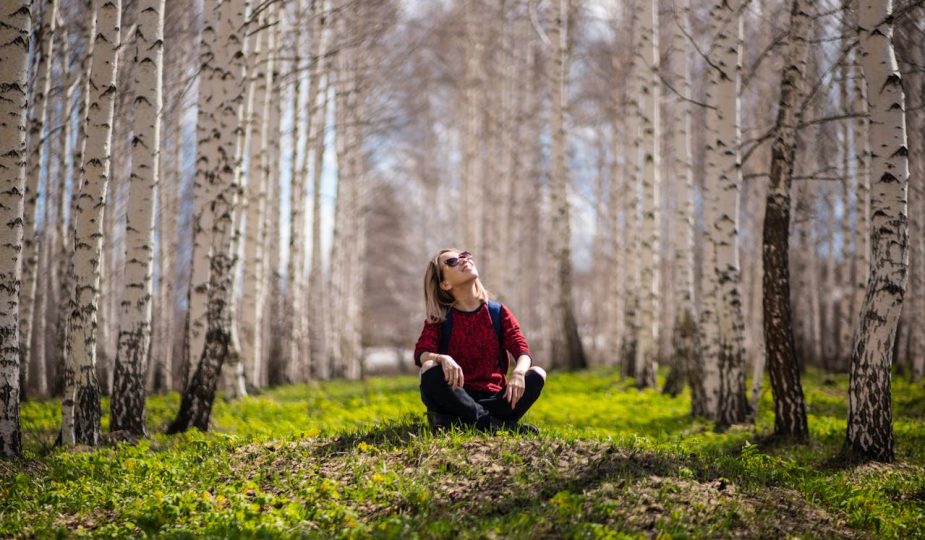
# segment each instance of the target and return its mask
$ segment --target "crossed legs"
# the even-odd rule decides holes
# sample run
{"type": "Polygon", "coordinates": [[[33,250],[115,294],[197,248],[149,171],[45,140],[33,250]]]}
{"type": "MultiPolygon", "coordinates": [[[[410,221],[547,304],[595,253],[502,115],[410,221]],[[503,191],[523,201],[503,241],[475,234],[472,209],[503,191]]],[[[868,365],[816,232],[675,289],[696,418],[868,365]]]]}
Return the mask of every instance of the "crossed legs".
{"type": "Polygon", "coordinates": [[[457,417],[464,423],[481,428],[490,427],[494,423],[514,424],[524,415],[538,398],[544,385],[546,377],[545,369],[532,366],[525,375],[525,388],[523,396],[513,408],[505,398],[503,390],[494,393],[469,391],[459,388],[453,390],[446,382],[442,367],[429,360],[422,367],[420,373],[420,387],[422,399],[429,411],[457,417]]]}

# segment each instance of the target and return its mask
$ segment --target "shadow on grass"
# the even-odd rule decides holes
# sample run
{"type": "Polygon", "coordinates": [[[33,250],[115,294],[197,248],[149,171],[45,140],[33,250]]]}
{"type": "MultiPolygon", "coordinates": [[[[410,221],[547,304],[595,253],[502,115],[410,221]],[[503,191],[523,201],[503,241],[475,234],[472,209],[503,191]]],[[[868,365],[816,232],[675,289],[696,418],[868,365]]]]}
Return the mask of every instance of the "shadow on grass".
{"type": "Polygon", "coordinates": [[[361,443],[386,448],[408,444],[412,441],[430,434],[431,430],[421,419],[410,414],[397,421],[392,421],[370,428],[362,428],[336,436],[319,448],[319,455],[326,455],[347,452],[353,449],[361,443]]]}

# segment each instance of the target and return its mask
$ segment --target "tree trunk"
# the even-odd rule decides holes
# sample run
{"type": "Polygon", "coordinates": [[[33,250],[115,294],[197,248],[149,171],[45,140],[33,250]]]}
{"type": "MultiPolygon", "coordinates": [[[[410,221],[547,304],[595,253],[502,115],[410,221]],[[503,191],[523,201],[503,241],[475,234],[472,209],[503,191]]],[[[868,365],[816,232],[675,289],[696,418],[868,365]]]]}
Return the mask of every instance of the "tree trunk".
{"type": "MultiPolygon", "coordinates": [[[[37,268],[39,252],[37,229],[37,202],[39,197],[40,175],[45,154],[47,123],[47,100],[51,84],[57,14],[57,0],[47,0],[43,2],[34,2],[35,6],[44,5],[40,13],[37,8],[32,17],[37,20],[41,15],[41,24],[33,26],[35,33],[34,53],[36,69],[32,76],[31,94],[29,102],[28,169],[25,190],[25,213],[23,227],[23,248],[21,296],[19,304],[20,314],[19,320],[21,399],[25,399],[32,338],[33,318],[37,316],[34,308],[37,279],[37,268]]],[[[46,192],[49,177],[46,171],[46,192]]]]}
{"type": "Polygon", "coordinates": [[[265,222],[267,189],[269,179],[267,168],[268,162],[269,124],[271,101],[270,89],[274,83],[272,78],[275,59],[275,39],[276,27],[264,28],[270,21],[275,19],[275,4],[271,4],[259,17],[257,27],[262,29],[254,37],[255,41],[253,65],[254,70],[249,79],[251,110],[248,120],[248,134],[250,154],[247,187],[246,207],[247,213],[243,297],[241,306],[242,356],[247,381],[254,387],[261,387],[263,344],[264,283],[266,266],[264,257],[266,236],[265,222]]]}
{"type": "MultiPolygon", "coordinates": [[[[855,51],[853,67],[853,96],[855,105],[854,109],[860,116],[853,121],[853,130],[855,170],[855,188],[857,207],[854,234],[855,253],[852,262],[851,325],[851,329],[857,329],[860,324],[862,310],[866,293],[871,264],[871,207],[870,176],[871,157],[869,109],[867,95],[868,91],[861,65],[861,51],[855,51]]],[[[849,361],[845,367],[850,368],[850,357],[853,353],[853,349],[855,337],[852,335],[851,350],[847,356],[849,361]]]]}
{"type": "Polygon", "coordinates": [[[22,259],[25,174],[27,156],[26,141],[29,36],[31,28],[30,1],[21,0],[13,2],[6,2],[0,15],[0,87],[0,161],[0,220],[9,225],[0,231],[0,260],[4,261],[0,269],[0,352],[0,458],[20,457],[22,450],[20,424],[20,403],[19,299],[22,259]]]}
{"type": "Polygon", "coordinates": [[[867,84],[868,105],[871,119],[869,138],[872,149],[871,237],[872,257],[869,282],[853,347],[850,372],[848,425],[846,447],[852,454],[881,461],[892,461],[894,457],[890,392],[890,371],[893,343],[907,281],[908,260],[907,237],[907,184],[909,175],[905,123],[905,101],[901,75],[898,69],[892,45],[892,0],[860,0],[858,22],[862,66],[867,84]]]}
{"type": "Polygon", "coordinates": [[[201,113],[211,117],[217,129],[213,136],[205,140],[198,151],[200,167],[210,180],[214,197],[209,203],[214,213],[209,239],[211,253],[208,292],[207,329],[205,343],[198,363],[184,392],[177,417],[168,428],[168,433],[177,433],[193,427],[203,430],[208,429],[212,406],[222,366],[233,355],[238,355],[234,341],[233,299],[234,285],[233,260],[234,216],[237,196],[240,138],[237,133],[242,128],[244,111],[245,41],[247,33],[246,21],[247,2],[243,0],[206,0],[204,11],[209,24],[204,31],[203,53],[213,53],[203,66],[201,88],[207,91],[199,97],[201,113]],[[211,96],[213,100],[203,102],[203,96],[211,96]]]}
{"type": "Polygon", "coordinates": [[[660,204],[659,200],[660,176],[660,142],[659,109],[660,104],[658,12],[656,0],[645,0],[637,4],[640,12],[639,42],[640,46],[639,77],[640,83],[640,114],[643,150],[643,171],[642,182],[643,212],[640,233],[640,283],[639,336],[636,354],[636,385],[640,388],[656,386],[657,360],[659,337],[659,273],[660,257],[659,228],[660,204]]]}
{"type": "Polygon", "coordinates": [[[300,165],[300,160],[308,160],[303,151],[300,158],[299,146],[304,136],[304,129],[301,84],[302,75],[301,64],[302,15],[301,0],[296,0],[295,6],[294,24],[292,28],[293,52],[293,68],[295,75],[293,82],[292,104],[294,123],[292,141],[292,156],[290,162],[290,200],[289,239],[286,298],[287,304],[286,315],[288,320],[287,345],[288,343],[286,381],[292,383],[305,380],[304,353],[301,348],[303,338],[301,320],[303,308],[303,287],[302,282],[304,263],[304,217],[305,188],[304,167],[300,165]]]}
{"type": "Polygon", "coordinates": [[[570,36],[568,30],[568,22],[572,9],[571,0],[559,0],[549,38],[553,46],[553,59],[551,63],[552,99],[551,149],[552,173],[550,180],[550,204],[551,214],[550,255],[555,268],[552,291],[553,308],[551,316],[551,364],[569,369],[581,369],[587,365],[575,318],[572,297],[572,276],[570,238],[570,204],[568,199],[569,183],[566,159],[566,139],[565,118],[568,109],[567,82],[569,63],[570,36]]]}
{"type": "Polygon", "coordinates": [[[763,236],[763,257],[764,267],[763,290],[765,348],[775,407],[775,434],[803,441],[808,439],[808,425],[793,337],[793,320],[790,301],[789,262],[790,207],[790,190],[792,181],[796,143],[796,127],[800,119],[798,108],[803,97],[803,83],[806,73],[810,18],[804,0],[792,0],[790,31],[787,65],[783,74],[775,137],[771,151],[770,187],[767,197],[763,236]]]}
{"type": "MultiPolygon", "coordinates": [[[[270,335],[281,336],[283,332],[284,319],[280,296],[281,241],[280,237],[281,225],[280,151],[282,134],[281,125],[284,103],[280,76],[283,52],[285,48],[282,29],[282,11],[278,11],[280,18],[276,25],[276,47],[271,53],[275,58],[272,72],[274,83],[270,91],[272,104],[268,124],[272,128],[268,135],[270,137],[267,169],[270,186],[266,228],[268,232],[268,291],[265,308],[269,314],[267,327],[270,335]]],[[[270,340],[265,357],[267,366],[266,372],[267,384],[271,386],[282,384],[284,366],[282,345],[279,340],[270,340]]]]}
{"type": "Polygon", "coordinates": [[[162,107],[163,42],[165,0],[141,0],[135,36],[135,97],[134,137],[132,143],[132,171],[129,189],[129,207],[126,217],[126,252],[125,285],[122,295],[119,331],[111,409],[110,431],[124,430],[139,436],[146,436],[145,379],[151,336],[153,248],[154,238],[154,209],[156,202],[156,187],[159,180],[160,130],[162,107]]]}
{"type": "Polygon", "coordinates": [[[715,417],[720,427],[744,421],[749,413],[745,389],[743,340],[744,336],[737,233],[738,227],[741,174],[739,155],[739,78],[741,63],[741,20],[739,2],[718,1],[714,5],[712,17],[717,29],[713,58],[715,66],[710,72],[708,103],[712,108],[707,111],[706,120],[708,159],[715,163],[706,181],[712,184],[711,201],[715,206],[712,215],[713,220],[705,222],[713,231],[715,266],[706,269],[716,273],[717,315],[719,332],[717,347],[711,351],[716,355],[705,360],[718,366],[718,406],[715,417]]]}
{"type": "Polygon", "coordinates": [[[121,0],[94,0],[94,11],[90,34],[94,39],[89,81],[90,89],[86,111],[84,148],[78,194],[75,207],[73,253],[74,282],[72,288],[68,335],[66,345],[65,394],[62,406],[62,443],[66,445],[83,444],[94,446],[99,445],[101,408],[96,368],[97,344],[97,313],[100,303],[100,279],[104,215],[107,189],[110,177],[112,125],[116,93],[118,49],[120,45],[121,0]]]}
{"type": "MultiPolygon", "coordinates": [[[[323,39],[318,52],[318,60],[313,77],[320,78],[323,74],[327,78],[325,86],[321,91],[322,96],[319,110],[312,115],[311,138],[314,143],[314,164],[312,190],[312,249],[309,275],[308,308],[308,332],[309,350],[312,361],[312,376],[320,379],[330,377],[326,360],[326,339],[323,322],[325,314],[323,307],[326,294],[322,287],[324,280],[322,263],[321,228],[321,197],[322,175],[324,169],[325,147],[325,136],[327,121],[329,77],[324,53],[326,49],[323,39]]],[[[320,17],[315,27],[315,31],[323,34],[326,30],[327,15],[320,17]]]]}
{"type": "Polygon", "coordinates": [[[485,83],[482,72],[482,55],[483,49],[481,28],[484,23],[479,20],[480,9],[476,4],[477,0],[464,0],[464,18],[466,42],[465,47],[465,132],[463,136],[461,192],[462,190],[462,203],[460,219],[462,225],[461,236],[465,248],[476,253],[481,252],[483,201],[480,192],[482,173],[478,156],[479,140],[482,135],[481,116],[480,88],[485,83]]]}
{"type": "Polygon", "coordinates": [[[669,381],[677,381],[670,385],[666,380],[665,392],[674,396],[681,392],[686,381],[691,380],[692,401],[702,402],[700,378],[698,374],[702,359],[700,349],[698,321],[694,301],[694,219],[693,196],[693,164],[691,138],[691,111],[687,101],[692,95],[687,39],[690,32],[690,0],[677,0],[674,7],[674,20],[672,35],[672,49],[675,55],[672,60],[673,81],[681,96],[673,100],[674,151],[673,172],[678,191],[674,224],[675,265],[676,269],[675,288],[677,309],[672,336],[674,366],[671,370],[678,372],[674,379],[669,374],[669,381]]]}

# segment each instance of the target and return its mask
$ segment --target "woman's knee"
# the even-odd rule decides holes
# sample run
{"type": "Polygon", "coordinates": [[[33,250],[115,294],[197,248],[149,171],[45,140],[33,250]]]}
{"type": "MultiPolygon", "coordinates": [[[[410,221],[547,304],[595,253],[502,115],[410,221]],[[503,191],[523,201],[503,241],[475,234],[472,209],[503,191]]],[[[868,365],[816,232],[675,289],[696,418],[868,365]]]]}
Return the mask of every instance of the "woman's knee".
{"type": "Polygon", "coordinates": [[[547,377],[547,375],[546,371],[542,368],[538,366],[534,366],[528,369],[528,374],[531,372],[535,373],[538,376],[545,382],[547,377]]]}

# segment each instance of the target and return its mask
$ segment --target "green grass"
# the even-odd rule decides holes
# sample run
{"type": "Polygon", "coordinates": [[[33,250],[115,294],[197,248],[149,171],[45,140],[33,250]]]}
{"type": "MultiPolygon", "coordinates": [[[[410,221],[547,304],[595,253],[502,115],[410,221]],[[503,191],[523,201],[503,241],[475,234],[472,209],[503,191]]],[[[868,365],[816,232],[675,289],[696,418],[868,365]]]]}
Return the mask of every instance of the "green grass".
{"type": "Polygon", "coordinates": [[[0,537],[129,536],[197,537],[488,538],[567,538],[834,537],[925,538],[925,388],[900,379],[893,382],[897,463],[847,466],[837,460],[845,432],[847,377],[810,373],[805,379],[813,443],[803,446],[764,443],[773,423],[769,391],[764,392],[756,424],[716,433],[709,424],[689,419],[689,396],[668,397],[652,391],[637,391],[611,371],[598,371],[551,375],[543,396],[526,418],[543,429],[539,437],[479,434],[462,429],[434,434],[424,427],[416,377],[377,378],[364,383],[337,382],[281,388],[234,403],[216,401],[212,432],[168,437],[161,434],[178,406],[177,394],[150,398],[148,424],[152,437],[138,444],[64,450],[52,447],[61,413],[57,402],[29,402],[22,409],[26,459],[0,463],[0,537]]]}

